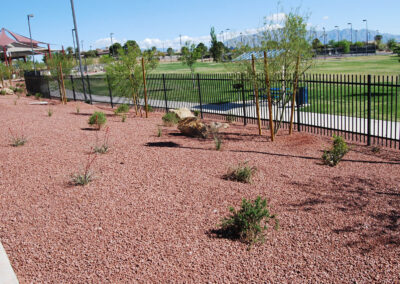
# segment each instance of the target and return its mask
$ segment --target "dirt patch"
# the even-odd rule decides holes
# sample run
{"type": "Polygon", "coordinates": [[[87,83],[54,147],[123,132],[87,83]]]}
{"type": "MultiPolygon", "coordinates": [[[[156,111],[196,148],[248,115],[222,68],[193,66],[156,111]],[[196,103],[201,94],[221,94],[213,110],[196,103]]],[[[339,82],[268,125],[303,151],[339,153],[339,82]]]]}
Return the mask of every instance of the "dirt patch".
{"type": "Polygon", "coordinates": [[[27,105],[34,99],[21,97],[14,106],[14,96],[0,96],[0,219],[0,238],[21,283],[61,283],[104,282],[121,283],[144,282],[195,282],[228,283],[298,282],[392,283],[400,280],[399,248],[400,176],[400,152],[386,149],[375,155],[366,146],[354,145],[341,164],[334,168],[321,165],[321,151],[330,146],[331,138],[302,133],[288,136],[287,131],[280,132],[275,143],[269,142],[267,130],[261,138],[254,124],[244,127],[236,122],[222,132],[223,151],[216,151],[213,139],[193,139],[178,135],[175,127],[163,127],[162,136],[156,137],[162,114],[152,112],[149,119],[130,115],[124,124],[107,106],[101,106],[101,110],[107,112],[110,131],[110,152],[98,156],[93,166],[95,180],[86,187],[69,186],[70,175],[82,169],[96,140],[96,131],[87,131],[87,116],[74,114],[78,104],[82,113],[92,114],[98,107],[82,103],[54,104],[52,117],[47,116],[48,106],[27,105]],[[242,198],[253,199],[259,195],[268,199],[272,212],[277,214],[281,224],[280,231],[268,231],[265,243],[248,251],[246,244],[212,235],[221,219],[228,214],[228,205],[239,206],[242,198]],[[259,170],[252,184],[242,184],[222,179],[228,168],[246,160],[259,170]],[[9,145],[8,127],[25,132],[29,140],[24,146],[16,148],[9,145]]]}

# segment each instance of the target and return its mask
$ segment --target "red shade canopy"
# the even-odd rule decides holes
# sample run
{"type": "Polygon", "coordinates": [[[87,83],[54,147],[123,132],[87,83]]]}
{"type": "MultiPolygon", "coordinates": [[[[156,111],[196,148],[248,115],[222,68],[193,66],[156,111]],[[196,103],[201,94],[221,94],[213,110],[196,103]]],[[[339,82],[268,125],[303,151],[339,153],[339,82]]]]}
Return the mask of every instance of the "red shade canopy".
{"type": "MultiPolygon", "coordinates": [[[[28,45],[32,44],[31,43],[31,42],[30,38],[17,34],[8,30],[9,29],[2,28],[0,32],[0,47],[6,47],[9,45],[16,43],[28,45]],[[11,36],[11,37],[6,34],[6,30],[11,36]]],[[[37,47],[39,43],[44,43],[32,39],[32,43],[35,47],[37,47]]]]}

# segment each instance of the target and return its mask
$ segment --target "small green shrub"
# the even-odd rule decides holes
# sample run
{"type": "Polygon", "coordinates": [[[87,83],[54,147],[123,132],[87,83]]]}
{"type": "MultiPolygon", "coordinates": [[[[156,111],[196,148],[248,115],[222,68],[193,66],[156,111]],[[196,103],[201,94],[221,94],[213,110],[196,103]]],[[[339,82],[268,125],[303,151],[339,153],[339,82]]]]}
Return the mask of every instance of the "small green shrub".
{"type": "Polygon", "coordinates": [[[35,96],[35,98],[39,100],[42,96],[42,94],[40,93],[36,93],[35,96]]]}
{"type": "Polygon", "coordinates": [[[154,112],[154,110],[152,106],[148,105],[147,107],[147,111],[150,112],[154,112]]]}
{"type": "Polygon", "coordinates": [[[375,146],[373,147],[372,147],[371,151],[376,154],[377,152],[378,154],[381,150],[382,149],[378,146],[375,146]]]}
{"type": "Polygon", "coordinates": [[[178,117],[175,113],[171,112],[167,112],[162,118],[163,121],[166,126],[171,126],[175,125],[179,122],[179,118],[178,117]]]}
{"type": "Polygon", "coordinates": [[[76,109],[76,113],[79,114],[80,112],[80,108],[77,104],[76,109]]]}
{"type": "Polygon", "coordinates": [[[89,154],[87,161],[87,162],[83,171],[76,173],[71,176],[71,182],[75,185],[84,186],[90,183],[94,178],[91,168],[94,162],[97,157],[97,155],[95,155],[89,154]]]}
{"type": "Polygon", "coordinates": [[[279,222],[275,215],[272,215],[269,211],[266,199],[261,199],[261,197],[257,197],[254,201],[243,199],[240,210],[236,210],[232,207],[228,208],[232,215],[223,219],[220,227],[233,237],[251,245],[257,242],[264,242],[264,237],[263,232],[267,230],[267,226],[272,218],[275,222],[275,229],[279,229],[279,222]]]}
{"type": "Polygon", "coordinates": [[[235,167],[231,168],[225,176],[225,179],[245,183],[252,183],[252,176],[256,173],[257,169],[256,167],[249,166],[247,160],[246,162],[240,163],[235,167]]]}
{"type": "Polygon", "coordinates": [[[159,127],[158,126],[157,137],[161,137],[162,135],[162,129],[163,128],[159,127]]]}
{"type": "Polygon", "coordinates": [[[107,127],[104,132],[104,135],[103,140],[100,145],[99,140],[99,138],[97,134],[96,135],[96,144],[93,149],[94,153],[104,154],[108,152],[110,148],[109,145],[109,127],[107,127]]]}
{"type": "Polygon", "coordinates": [[[329,150],[324,151],[323,156],[322,154],[322,159],[325,164],[330,166],[333,167],[337,165],[349,150],[349,149],[346,143],[342,137],[334,135],[333,138],[333,147],[329,150]]]}
{"type": "Polygon", "coordinates": [[[123,114],[121,118],[121,121],[124,122],[126,121],[127,115],[125,114],[123,114]]]}
{"type": "Polygon", "coordinates": [[[107,120],[106,115],[102,112],[94,112],[90,117],[88,123],[88,124],[92,126],[96,126],[97,129],[99,129],[104,125],[106,124],[107,120]]]}
{"type": "Polygon", "coordinates": [[[29,93],[27,93],[26,96],[29,97],[32,95],[29,93]]]}
{"type": "Polygon", "coordinates": [[[11,146],[16,147],[23,146],[27,142],[27,138],[22,134],[19,135],[15,133],[9,127],[10,136],[11,146]]]}
{"type": "Polygon", "coordinates": [[[15,88],[15,92],[18,93],[23,93],[24,90],[21,88],[15,88]]]}
{"type": "Polygon", "coordinates": [[[222,141],[221,137],[217,134],[214,134],[213,139],[214,137],[215,146],[217,151],[221,150],[222,145],[222,141]]]}
{"type": "Polygon", "coordinates": [[[201,113],[200,110],[194,110],[193,112],[196,117],[199,117],[201,113]]]}
{"type": "Polygon", "coordinates": [[[113,112],[116,114],[124,113],[128,113],[130,109],[129,105],[127,104],[123,104],[119,105],[117,109],[113,112]]]}
{"type": "Polygon", "coordinates": [[[5,90],[1,90],[0,93],[0,95],[6,95],[6,91],[5,90]]]}
{"type": "Polygon", "coordinates": [[[50,108],[49,108],[47,113],[50,118],[53,114],[53,110],[50,108]]]}

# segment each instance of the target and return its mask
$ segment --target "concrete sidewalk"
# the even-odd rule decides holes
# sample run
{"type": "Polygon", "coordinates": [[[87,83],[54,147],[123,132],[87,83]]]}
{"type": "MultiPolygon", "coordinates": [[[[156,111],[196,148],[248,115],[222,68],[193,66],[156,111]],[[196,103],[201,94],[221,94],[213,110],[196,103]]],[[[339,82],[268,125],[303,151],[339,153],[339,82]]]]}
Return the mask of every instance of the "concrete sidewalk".
{"type": "Polygon", "coordinates": [[[19,282],[15,274],[2,244],[0,242],[0,284],[18,284],[19,282]]]}

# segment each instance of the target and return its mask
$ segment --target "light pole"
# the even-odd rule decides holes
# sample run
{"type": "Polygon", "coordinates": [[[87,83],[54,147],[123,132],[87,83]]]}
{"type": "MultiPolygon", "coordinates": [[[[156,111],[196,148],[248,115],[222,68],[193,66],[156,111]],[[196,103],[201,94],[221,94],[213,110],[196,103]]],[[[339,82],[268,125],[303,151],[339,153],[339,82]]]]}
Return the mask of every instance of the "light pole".
{"type": "Polygon", "coordinates": [[[350,24],[351,32],[351,45],[353,42],[353,28],[352,23],[348,23],[349,26],[350,24]]]}
{"type": "Polygon", "coordinates": [[[74,36],[75,29],[72,29],[73,46],[74,49],[73,52],[76,62],[78,61],[77,56],[76,50],[75,39],[75,34],[74,36]]]}
{"type": "Polygon", "coordinates": [[[326,60],[327,51],[326,40],[326,31],[324,26],[323,29],[323,33],[324,47],[325,49],[324,56],[326,60]]]}
{"type": "Polygon", "coordinates": [[[228,34],[230,30],[228,27],[226,30],[226,39],[228,42],[228,34]]]}
{"type": "Polygon", "coordinates": [[[34,15],[33,14],[29,14],[27,15],[28,23],[29,31],[30,35],[31,49],[32,55],[32,59],[34,67],[35,75],[36,73],[36,69],[34,57],[33,44],[31,32],[30,22],[30,18],[34,17],[34,15]]]}
{"type": "Polygon", "coordinates": [[[367,19],[365,19],[362,21],[366,23],[366,55],[368,55],[368,39],[369,41],[368,36],[368,23],[367,19]]]}
{"type": "Polygon", "coordinates": [[[114,51],[113,46],[113,38],[112,37],[114,33],[110,33],[111,44],[111,48],[112,58],[114,56],[114,52],[112,51],[114,51]]]}
{"type": "Polygon", "coordinates": [[[335,26],[335,28],[337,29],[338,41],[337,39],[338,43],[340,40],[339,27],[340,26],[335,26]]]}
{"type": "MultiPolygon", "coordinates": [[[[87,99],[83,74],[82,63],[80,51],[79,42],[78,32],[76,19],[75,14],[74,5],[73,0],[70,0],[72,13],[74,25],[75,34],[76,38],[77,48],[79,61],[81,77],[83,90],[83,93],[86,101],[87,99]]],[[[90,103],[92,104],[92,97],[90,93],[89,95],[90,99],[90,103]]]]}

